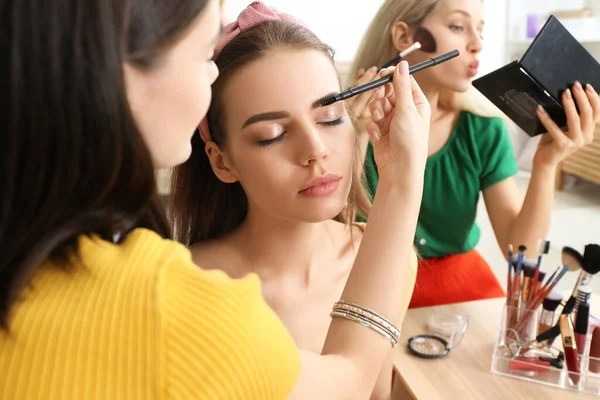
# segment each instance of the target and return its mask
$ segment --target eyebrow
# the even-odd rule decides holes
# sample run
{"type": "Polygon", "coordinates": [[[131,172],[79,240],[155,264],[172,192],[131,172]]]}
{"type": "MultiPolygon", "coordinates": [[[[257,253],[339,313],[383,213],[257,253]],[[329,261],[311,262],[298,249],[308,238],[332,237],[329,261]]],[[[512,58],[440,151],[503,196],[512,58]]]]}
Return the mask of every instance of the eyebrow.
{"type": "Polygon", "coordinates": [[[253,115],[246,120],[242,126],[242,130],[243,129],[252,124],[258,123],[259,122],[275,120],[286,118],[290,116],[289,112],[283,111],[275,111],[273,112],[267,112],[253,115]]]}
{"type": "MultiPolygon", "coordinates": [[[[467,12],[463,10],[455,10],[450,12],[449,11],[448,15],[455,14],[453,13],[458,13],[463,15],[469,18],[473,17],[467,12]]],[[[482,20],[478,22],[481,24],[479,25],[483,25],[486,23],[482,20]]]]}
{"type": "MultiPolygon", "coordinates": [[[[243,124],[241,129],[243,129],[250,125],[260,122],[276,120],[290,117],[290,113],[286,111],[273,111],[253,115],[246,120],[243,124]]],[[[315,109],[320,107],[323,100],[327,99],[338,94],[338,92],[332,92],[314,101],[311,106],[311,109],[315,109]]]]}

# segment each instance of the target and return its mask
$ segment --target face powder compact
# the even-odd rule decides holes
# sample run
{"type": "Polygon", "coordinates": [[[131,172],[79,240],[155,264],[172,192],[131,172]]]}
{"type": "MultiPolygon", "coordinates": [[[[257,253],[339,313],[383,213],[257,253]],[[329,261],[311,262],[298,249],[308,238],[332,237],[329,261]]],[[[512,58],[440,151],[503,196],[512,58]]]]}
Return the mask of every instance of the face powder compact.
{"type": "Polygon", "coordinates": [[[450,349],[449,343],[445,340],[437,336],[431,335],[418,335],[410,338],[408,342],[408,349],[412,354],[422,358],[433,359],[441,358],[449,353],[450,349]]]}

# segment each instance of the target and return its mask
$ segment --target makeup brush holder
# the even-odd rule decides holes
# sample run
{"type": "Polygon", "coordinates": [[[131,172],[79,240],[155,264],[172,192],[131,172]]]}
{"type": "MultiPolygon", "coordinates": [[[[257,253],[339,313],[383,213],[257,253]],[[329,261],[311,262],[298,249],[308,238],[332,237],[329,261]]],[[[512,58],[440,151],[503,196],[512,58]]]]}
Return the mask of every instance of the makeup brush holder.
{"type": "Polygon", "coordinates": [[[559,361],[563,350],[560,336],[555,339],[552,347],[538,344],[534,347],[524,347],[524,345],[538,334],[539,310],[529,311],[528,317],[532,322],[519,327],[514,325],[515,315],[521,318],[525,315],[524,311],[511,307],[505,306],[497,339],[492,357],[491,373],[538,384],[600,396],[600,359],[588,356],[591,338],[591,333],[587,335],[583,356],[579,357],[580,363],[580,373],[568,372],[566,360],[559,361]]]}

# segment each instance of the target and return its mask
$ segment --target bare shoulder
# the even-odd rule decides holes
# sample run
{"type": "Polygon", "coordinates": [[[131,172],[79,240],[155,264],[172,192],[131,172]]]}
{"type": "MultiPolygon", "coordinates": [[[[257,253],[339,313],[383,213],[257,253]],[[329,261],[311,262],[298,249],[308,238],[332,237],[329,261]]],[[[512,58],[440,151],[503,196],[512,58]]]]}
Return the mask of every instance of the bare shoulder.
{"type": "Polygon", "coordinates": [[[189,248],[193,261],[204,269],[209,270],[221,270],[225,272],[232,278],[239,278],[245,275],[243,271],[240,270],[239,253],[236,248],[224,240],[213,240],[194,244],[189,248]]]}

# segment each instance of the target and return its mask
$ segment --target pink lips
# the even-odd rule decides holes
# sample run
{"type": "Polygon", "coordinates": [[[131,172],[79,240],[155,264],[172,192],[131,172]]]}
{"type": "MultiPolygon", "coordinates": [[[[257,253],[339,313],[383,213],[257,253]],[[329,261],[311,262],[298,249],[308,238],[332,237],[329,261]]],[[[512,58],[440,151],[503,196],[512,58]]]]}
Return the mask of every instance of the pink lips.
{"type": "Polygon", "coordinates": [[[471,77],[473,77],[477,75],[478,70],[480,62],[477,60],[468,65],[468,75],[471,77]]]}
{"type": "Polygon", "coordinates": [[[333,174],[327,174],[329,175],[322,176],[312,180],[301,189],[299,193],[305,196],[312,197],[321,197],[330,195],[334,193],[338,188],[341,177],[333,174]]]}

